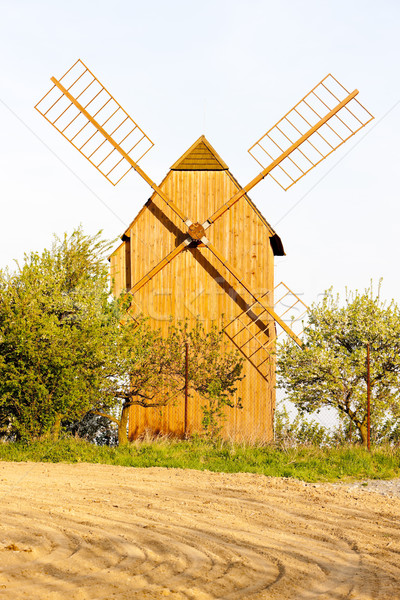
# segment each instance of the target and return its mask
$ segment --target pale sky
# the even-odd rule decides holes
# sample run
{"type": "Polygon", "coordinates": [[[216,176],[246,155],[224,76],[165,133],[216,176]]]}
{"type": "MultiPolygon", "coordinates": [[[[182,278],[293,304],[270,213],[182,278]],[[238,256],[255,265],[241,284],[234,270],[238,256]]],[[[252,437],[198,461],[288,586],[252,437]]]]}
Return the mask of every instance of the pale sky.
{"type": "Polygon", "coordinates": [[[372,113],[376,119],[286,193],[268,177],[249,194],[283,240],[287,256],[276,258],[276,282],[283,280],[309,304],[328,287],[362,289],[383,276],[383,297],[399,299],[398,248],[400,212],[398,178],[399,167],[400,83],[398,67],[400,55],[400,3],[394,0],[315,1],[227,0],[180,1],[70,0],[66,3],[43,0],[0,0],[1,85],[0,90],[1,172],[0,268],[30,252],[50,245],[53,233],[63,234],[81,223],[88,234],[103,229],[105,237],[117,238],[152,193],[136,173],[129,173],[116,188],[110,184],[32,108],[50,87],[50,76],[60,76],[80,57],[152,139],[156,145],[140,164],[159,183],[171,165],[201,134],[205,134],[243,186],[261,170],[246,150],[330,71],[348,90],[359,89],[359,99],[372,113]]]}

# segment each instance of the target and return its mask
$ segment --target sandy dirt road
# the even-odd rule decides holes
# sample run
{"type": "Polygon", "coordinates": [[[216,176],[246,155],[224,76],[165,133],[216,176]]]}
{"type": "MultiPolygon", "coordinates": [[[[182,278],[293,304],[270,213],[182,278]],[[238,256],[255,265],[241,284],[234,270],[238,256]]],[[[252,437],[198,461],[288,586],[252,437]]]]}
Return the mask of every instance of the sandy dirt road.
{"type": "Polygon", "coordinates": [[[141,469],[84,464],[0,463],[0,598],[39,600],[139,599],[210,600],[215,599],[288,600],[367,600],[400,599],[400,497],[383,496],[363,488],[338,487],[327,484],[316,485],[249,474],[225,474],[167,469],[141,469]]]}

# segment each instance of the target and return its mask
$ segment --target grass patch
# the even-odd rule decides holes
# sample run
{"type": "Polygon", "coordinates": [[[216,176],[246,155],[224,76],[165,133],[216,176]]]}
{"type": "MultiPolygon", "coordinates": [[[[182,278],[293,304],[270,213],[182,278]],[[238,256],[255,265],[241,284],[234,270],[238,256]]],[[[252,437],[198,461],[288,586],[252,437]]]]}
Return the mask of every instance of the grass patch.
{"type": "Polygon", "coordinates": [[[386,479],[400,477],[400,448],[376,447],[371,452],[359,447],[322,448],[310,446],[302,446],[287,449],[264,445],[236,443],[220,441],[214,442],[201,438],[195,438],[186,441],[163,438],[152,440],[137,441],[129,445],[115,448],[104,446],[100,447],[75,438],[65,438],[57,442],[39,441],[30,444],[14,443],[0,443],[0,461],[27,461],[75,463],[79,462],[98,463],[134,467],[160,467],[205,470],[230,473],[244,472],[255,473],[276,477],[291,477],[310,482],[368,478],[373,479],[386,479]]]}

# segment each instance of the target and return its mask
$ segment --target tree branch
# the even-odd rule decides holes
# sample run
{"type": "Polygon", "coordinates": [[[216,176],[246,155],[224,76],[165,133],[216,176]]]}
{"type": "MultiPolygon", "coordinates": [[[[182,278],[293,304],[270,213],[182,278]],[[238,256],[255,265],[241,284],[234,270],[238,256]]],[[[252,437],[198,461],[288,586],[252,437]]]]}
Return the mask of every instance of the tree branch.
{"type": "Polygon", "coordinates": [[[119,425],[119,420],[115,417],[109,414],[101,412],[102,411],[89,411],[91,415],[92,414],[97,416],[101,416],[110,420],[118,425],[119,425]]]}

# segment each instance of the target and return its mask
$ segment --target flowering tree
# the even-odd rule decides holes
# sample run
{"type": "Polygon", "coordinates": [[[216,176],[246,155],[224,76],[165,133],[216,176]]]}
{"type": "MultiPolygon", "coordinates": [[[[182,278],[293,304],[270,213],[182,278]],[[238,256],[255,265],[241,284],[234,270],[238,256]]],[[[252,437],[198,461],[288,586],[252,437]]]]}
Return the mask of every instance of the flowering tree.
{"type": "Polygon", "coordinates": [[[222,340],[223,334],[215,329],[206,333],[198,321],[190,331],[186,322],[171,328],[166,338],[149,327],[145,319],[133,320],[129,315],[130,294],[114,300],[110,295],[108,265],[106,256],[111,244],[101,239],[101,233],[89,237],[79,228],[70,235],[55,238],[51,248],[27,255],[15,271],[0,270],[0,435],[29,440],[41,436],[58,436],[63,425],[80,422],[87,413],[105,417],[117,424],[120,444],[127,441],[127,424],[130,407],[135,403],[145,407],[161,407],[172,401],[185,386],[184,343],[190,342],[189,385],[209,401],[207,422],[222,414],[222,406],[228,405],[241,371],[241,361],[236,353],[228,352],[222,340]]]}
{"type": "Polygon", "coordinates": [[[80,418],[101,399],[103,404],[110,405],[116,403],[113,395],[109,393],[108,377],[113,368],[113,359],[118,340],[119,313],[117,304],[109,300],[108,267],[105,257],[111,245],[101,239],[100,234],[88,237],[78,228],[70,236],[56,237],[50,249],[25,255],[23,262],[15,271],[0,270],[0,430],[9,436],[26,439],[47,435],[58,437],[62,421],[80,418]]]}
{"type": "Polygon", "coordinates": [[[203,399],[203,428],[212,435],[218,433],[225,406],[232,407],[232,395],[236,390],[236,384],[241,378],[242,365],[243,361],[236,351],[229,351],[223,338],[223,333],[215,327],[206,333],[202,324],[198,319],[191,328],[188,321],[169,326],[168,334],[164,337],[159,332],[149,329],[146,318],[133,322],[128,319],[121,328],[119,347],[119,364],[115,371],[115,376],[110,379],[110,386],[120,403],[118,412],[95,409],[94,414],[109,418],[117,425],[119,444],[127,443],[127,427],[130,407],[136,405],[146,408],[161,408],[174,401],[179,394],[183,392],[186,378],[185,345],[188,344],[188,371],[187,376],[189,388],[198,392],[203,399]]]}
{"type": "Polygon", "coordinates": [[[385,422],[394,424],[400,419],[400,309],[394,302],[386,304],[380,300],[379,293],[374,294],[372,286],[363,293],[348,291],[344,303],[328,289],[321,303],[312,305],[307,327],[304,334],[304,345],[300,348],[288,340],[281,346],[278,353],[278,386],[286,390],[288,399],[292,401],[301,413],[311,413],[325,407],[335,408],[341,416],[350,420],[358,431],[363,444],[367,444],[367,372],[366,349],[370,344],[371,366],[370,374],[372,423],[377,426],[385,422]]]}

